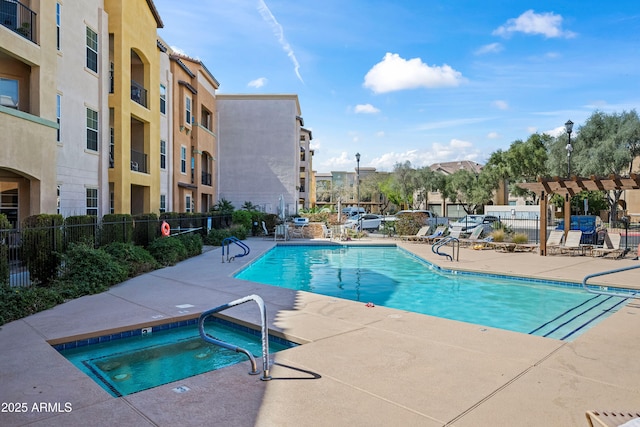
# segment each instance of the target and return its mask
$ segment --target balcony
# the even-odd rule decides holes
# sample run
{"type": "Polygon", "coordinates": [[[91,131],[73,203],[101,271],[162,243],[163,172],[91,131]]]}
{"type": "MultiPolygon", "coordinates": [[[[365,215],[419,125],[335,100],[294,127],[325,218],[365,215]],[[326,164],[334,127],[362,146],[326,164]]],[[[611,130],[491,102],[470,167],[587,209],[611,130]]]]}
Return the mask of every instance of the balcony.
{"type": "Polygon", "coordinates": [[[136,82],[132,80],[131,83],[131,98],[132,100],[146,108],[147,106],[147,90],[143,86],[136,82]]]}
{"type": "Polygon", "coordinates": [[[12,0],[0,0],[0,24],[30,41],[35,43],[36,41],[35,33],[36,23],[36,13],[18,1],[12,0]]]}
{"type": "Polygon", "coordinates": [[[134,171],[144,173],[148,173],[147,164],[147,154],[133,150],[131,150],[131,170],[134,171]]]}
{"type": "Polygon", "coordinates": [[[212,186],[212,174],[210,173],[202,172],[201,181],[202,185],[212,186]]]}

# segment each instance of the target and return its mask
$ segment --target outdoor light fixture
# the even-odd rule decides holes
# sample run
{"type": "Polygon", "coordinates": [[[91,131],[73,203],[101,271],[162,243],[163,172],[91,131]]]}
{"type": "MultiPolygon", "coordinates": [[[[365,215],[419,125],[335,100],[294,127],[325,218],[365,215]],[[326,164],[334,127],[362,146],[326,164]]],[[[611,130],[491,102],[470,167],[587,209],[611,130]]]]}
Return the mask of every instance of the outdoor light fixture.
{"type": "Polygon", "coordinates": [[[573,126],[573,122],[569,119],[565,124],[565,129],[568,135],[568,142],[566,146],[567,156],[567,177],[570,178],[571,176],[571,154],[573,150],[573,148],[571,144],[571,135],[573,126]]]}
{"type": "Polygon", "coordinates": [[[359,173],[360,153],[356,153],[357,167],[357,177],[356,175],[357,181],[356,183],[357,187],[357,209],[358,207],[357,213],[359,216],[359,231],[361,231],[362,223],[362,216],[360,212],[360,203],[359,184],[360,182],[359,173]]]}

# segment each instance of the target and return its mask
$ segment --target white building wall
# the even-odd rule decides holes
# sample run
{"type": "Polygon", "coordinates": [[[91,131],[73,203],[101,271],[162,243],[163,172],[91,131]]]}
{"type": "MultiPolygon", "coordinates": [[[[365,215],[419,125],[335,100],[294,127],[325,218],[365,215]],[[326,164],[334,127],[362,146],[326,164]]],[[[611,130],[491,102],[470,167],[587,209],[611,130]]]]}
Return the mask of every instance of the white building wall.
{"type": "MultiPolygon", "coordinates": [[[[166,141],[166,161],[164,169],[160,168],[160,195],[164,195],[166,200],[165,208],[167,212],[172,211],[173,201],[172,179],[173,151],[173,106],[172,74],[170,70],[170,62],[169,51],[163,52],[159,50],[160,58],[160,84],[166,88],[166,100],[165,113],[160,113],[160,139],[166,141]]],[[[151,158],[150,162],[157,161],[151,158]]],[[[162,41],[165,47],[167,44],[162,41]]],[[[158,163],[161,160],[157,159],[158,163]]]]}
{"type": "Polygon", "coordinates": [[[230,201],[237,210],[247,201],[263,207],[267,213],[279,214],[280,198],[284,198],[285,214],[290,215],[296,213],[298,194],[296,187],[299,183],[299,171],[300,109],[297,95],[219,95],[217,97],[218,116],[219,166],[219,198],[230,201]]]}
{"type": "Polygon", "coordinates": [[[108,53],[108,15],[103,11],[103,0],[86,0],[82,1],[61,2],[60,49],[58,53],[57,93],[61,96],[60,132],[61,136],[58,145],[57,168],[57,184],[60,188],[59,211],[63,216],[82,215],[87,213],[86,188],[98,188],[98,216],[108,213],[109,205],[108,180],[109,128],[108,92],[110,83],[108,53]],[[86,67],[86,25],[98,34],[98,72],[96,73],[86,67]],[[86,108],[98,111],[98,151],[88,150],[86,142],[87,129],[86,108]]]}

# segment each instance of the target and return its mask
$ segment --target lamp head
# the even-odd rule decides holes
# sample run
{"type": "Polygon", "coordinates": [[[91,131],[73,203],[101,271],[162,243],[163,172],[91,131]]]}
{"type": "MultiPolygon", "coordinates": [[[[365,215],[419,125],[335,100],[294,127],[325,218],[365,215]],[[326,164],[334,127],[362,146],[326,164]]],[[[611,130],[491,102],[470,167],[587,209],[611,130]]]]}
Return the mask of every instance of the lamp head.
{"type": "Polygon", "coordinates": [[[572,133],[573,124],[575,124],[570,120],[568,120],[565,124],[565,128],[567,133],[570,134],[572,133]]]}
{"type": "Polygon", "coordinates": [[[356,156],[355,154],[357,162],[361,161],[360,160],[360,153],[356,153],[356,156]]]}

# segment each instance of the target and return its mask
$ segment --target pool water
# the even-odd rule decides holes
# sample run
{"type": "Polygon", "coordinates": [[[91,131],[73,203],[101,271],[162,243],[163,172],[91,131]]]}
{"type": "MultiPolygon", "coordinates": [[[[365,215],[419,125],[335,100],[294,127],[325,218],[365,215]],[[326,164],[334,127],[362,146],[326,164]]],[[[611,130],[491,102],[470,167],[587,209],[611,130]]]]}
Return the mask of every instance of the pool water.
{"type": "Polygon", "coordinates": [[[277,246],[237,274],[236,278],[271,285],[358,301],[450,319],[525,333],[566,340],[573,339],[623,306],[626,299],[596,295],[584,291],[580,286],[536,280],[528,280],[479,274],[443,271],[397,247],[327,246],[277,246]]]}
{"type": "MultiPolygon", "coordinates": [[[[247,362],[247,371],[250,371],[250,363],[246,355],[222,348],[204,341],[199,335],[197,320],[191,325],[162,330],[99,343],[67,349],[62,349],[65,345],[56,346],[59,352],[78,368],[89,376],[113,396],[118,397],[123,396],[242,362],[247,362]]],[[[250,351],[259,361],[262,353],[260,335],[231,326],[226,322],[216,320],[205,324],[206,332],[219,339],[250,351]]],[[[295,345],[270,337],[269,348],[271,353],[285,349],[295,345]]]]}

